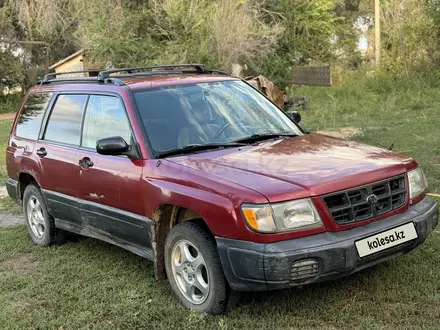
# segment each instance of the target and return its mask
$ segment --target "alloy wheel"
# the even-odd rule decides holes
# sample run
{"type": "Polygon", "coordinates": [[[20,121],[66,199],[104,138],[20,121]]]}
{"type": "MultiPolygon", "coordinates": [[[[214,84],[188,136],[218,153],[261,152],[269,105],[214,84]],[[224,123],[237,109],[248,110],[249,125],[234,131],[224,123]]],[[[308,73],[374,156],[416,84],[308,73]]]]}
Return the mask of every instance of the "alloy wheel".
{"type": "Polygon", "coordinates": [[[28,201],[27,206],[27,220],[33,233],[36,237],[40,239],[44,236],[45,228],[45,224],[44,217],[41,204],[36,196],[31,196],[28,201]]]}
{"type": "Polygon", "coordinates": [[[209,275],[207,267],[204,259],[198,248],[188,240],[183,239],[176,242],[173,248],[171,256],[172,274],[180,291],[187,300],[193,304],[198,305],[203,303],[207,299],[210,290],[209,275]]]}

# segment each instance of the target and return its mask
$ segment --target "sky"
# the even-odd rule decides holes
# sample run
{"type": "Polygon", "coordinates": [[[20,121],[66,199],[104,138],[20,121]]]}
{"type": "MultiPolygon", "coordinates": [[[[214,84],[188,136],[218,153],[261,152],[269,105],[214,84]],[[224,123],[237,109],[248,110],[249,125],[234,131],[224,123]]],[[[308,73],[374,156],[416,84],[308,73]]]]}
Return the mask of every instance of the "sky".
{"type": "Polygon", "coordinates": [[[358,48],[363,51],[366,51],[368,48],[368,38],[365,36],[361,36],[358,41],[358,48]]]}

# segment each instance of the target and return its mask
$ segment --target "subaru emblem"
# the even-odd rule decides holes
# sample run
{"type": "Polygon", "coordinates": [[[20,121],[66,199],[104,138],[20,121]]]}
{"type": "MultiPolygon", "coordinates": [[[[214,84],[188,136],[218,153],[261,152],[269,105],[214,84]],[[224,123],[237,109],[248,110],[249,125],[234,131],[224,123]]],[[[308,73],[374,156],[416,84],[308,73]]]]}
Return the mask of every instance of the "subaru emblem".
{"type": "Polygon", "coordinates": [[[370,194],[372,195],[367,196],[366,201],[369,205],[373,205],[377,204],[377,203],[379,200],[378,196],[374,194],[370,194]]]}

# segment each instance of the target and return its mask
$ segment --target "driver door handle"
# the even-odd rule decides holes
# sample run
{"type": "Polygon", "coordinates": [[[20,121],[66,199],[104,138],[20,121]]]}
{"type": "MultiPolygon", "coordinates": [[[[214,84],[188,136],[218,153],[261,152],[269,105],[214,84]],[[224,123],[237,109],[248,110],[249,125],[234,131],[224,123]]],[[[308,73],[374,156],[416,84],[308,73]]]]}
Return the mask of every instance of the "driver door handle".
{"type": "Polygon", "coordinates": [[[85,168],[89,168],[94,166],[94,163],[89,159],[91,158],[85,157],[79,160],[79,164],[80,166],[85,168]]]}
{"type": "Polygon", "coordinates": [[[38,156],[42,158],[46,156],[47,154],[47,152],[45,148],[41,148],[37,150],[36,153],[38,156]]]}

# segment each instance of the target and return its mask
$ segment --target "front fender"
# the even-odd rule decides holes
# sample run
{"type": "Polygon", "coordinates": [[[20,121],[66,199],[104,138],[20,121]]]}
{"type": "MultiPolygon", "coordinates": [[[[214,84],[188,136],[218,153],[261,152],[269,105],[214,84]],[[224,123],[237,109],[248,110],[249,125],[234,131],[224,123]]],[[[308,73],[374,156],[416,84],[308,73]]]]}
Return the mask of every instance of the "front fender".
{"type": "Polygon", "coordinates": [[[147,203],[147,216],[152,218],[156,209],[163,205],[172,205],[188,209],[197,213],[205,222],[213,235],[223,237],[230,237],[237,234],[234,238],[239,239],[238,234],[243,228],[244,223],[238,214],[232,201],[226,198],[207,191],[181,185],[176,183],[156,180],[151,180],[149,189],[151,194],[155,195],[155,203],[147,203]]]}
{"type": "Polygon", "coordinates": [[[181,166],[170,162],[163,162],[158,169],[154,161],[147,161],[144,178],[143,185],[145,208],[148,217],[153,218],[154,212],[163,205],[172,205],[185,208],[195,212],[202,217],[213,235],[220,237],[225,237],[237,239],[247,239],[250,231],[242,219],[240,209],[241,204],[251,201],[262,203],[267,203],[267,199],[262,195],[254,191],[227,181],[220,181],[215,177],[207,173],[191,169],[177,171],[181,166]]]}

